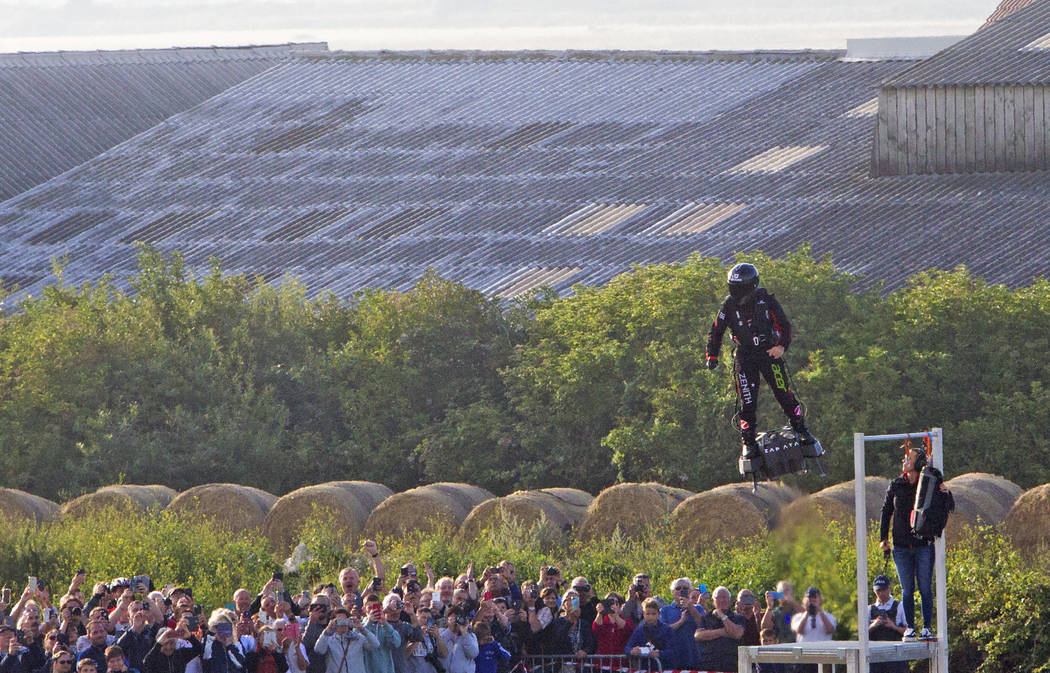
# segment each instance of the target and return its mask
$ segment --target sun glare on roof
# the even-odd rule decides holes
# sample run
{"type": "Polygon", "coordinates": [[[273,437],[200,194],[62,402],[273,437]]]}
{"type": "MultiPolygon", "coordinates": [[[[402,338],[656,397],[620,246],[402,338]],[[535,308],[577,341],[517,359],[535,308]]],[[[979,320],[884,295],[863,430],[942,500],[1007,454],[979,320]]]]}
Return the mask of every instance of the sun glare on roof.
{"type": "Polygon", "coordinates": [[[591,204],[584,207],[544,229],[543,233],[550,234],[573,235],[593,235],[608,231],[648,208],[649,204],[591,204]]]}
{"type": "Polygon", "coordinates": [[[815,146],[776,146],[739,164],[728,170],[727,173],[773,173],[781,171],[805,159],[827,150],[830,146],[824,145],[815,146]]]}
{"type": "Polygon", "coordinates": [[[845,112],[842,116],[855,118],[875,116],[878,112],[878,98],[876,97],[864,103],[845,112]]]}
{"type": "Polygon", "coordinates": [[[690,203],[676,210],[640,233],[646,235],[675,236],[697,234],[701,233],[724,221],[733,215],[747,208],[749,204],[729,203],[690,203]]]}
{"type": "Polygon", "coordinates": [[[1049,33],[1040,37],[1021,48],[1020,51],[1042,51],[1050,49],[1050,33],[1049,33]]]}
{"type": "Polygon", "coordinates": [[[499,297],[512,298],[544,286],[553,286],[569,279],[582,271],[582,267],[523,267],[505,276],[484,291],[491,292],[499,297]]]}

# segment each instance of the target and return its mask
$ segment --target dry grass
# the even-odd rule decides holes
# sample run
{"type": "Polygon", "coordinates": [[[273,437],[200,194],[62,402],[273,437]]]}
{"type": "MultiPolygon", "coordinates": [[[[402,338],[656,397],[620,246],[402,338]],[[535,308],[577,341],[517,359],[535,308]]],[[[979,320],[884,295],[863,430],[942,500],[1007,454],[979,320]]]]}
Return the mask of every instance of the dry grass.
{"type": "Polygon", "coordinates": [[[302,526],[313,514],[315,505],[325,512],[334,528],[349,546],[356,546],[369,515],[377,504],[394,493],[388,488],[378,483],[359,481],[334,481],[300,488],[277,499],[262,523],[263,533],[277,550],[283,553],[298,544],[302,526]]]}
{"type": "Polygon", "coordinates": [[[586,505],[581,503],[592,501],[593,497],[581,490],[564,488],[518,491],[503,497],[489,499],[476,506],[466,518],[460,528],[460,534],[466,540],[473,540],[479,537],[483,530],[491,530],[499,526],[505,521],[513,520],[528,528],[544,519],[557,529],[567,532],[578,524],[586,513],[586,505]]]}
{"type": "Polygon", "coordinates": [[[417,531],[442,535],[454,534],[475,506],[494,497],[492,493],[472,485],[449,482],[438,482],[392,495],[376,507],[369,516],[365,525],[365,533],[368,537],[389,539],[417,531]]]}
{"type": "Polygon", "coordinates": [[[79,516],[105,508],[112,508],[130,511],[142,512],[152,508],[163,509],[178,495],[175,490],[163,485],[134,485],[120,484],[102,487],[93,493],[83,495],[64,504],[61,509],[61,516],[79,516]]]}
{"type": "Polygon", "coordinates": [[[664,519],[683,501],[694,494],[689,491],[656,483],[623,483],[606,488],[592,501],[583,520],[577,530],[577,536],[584,540],[611,536],[618,528],[625,537],[637,537],[664,519]]]}
{"type": "MultiPolygon", "coordinates": [[[[826,488],[813,494],[798,499],[783,508],[777,524],[778,528],[784,530],[814,526],[823,526],[832,521],[847,523],[853,523],[855,519],[855,505],[854,480],[849,480],[826,488]]],[[[865,478],[865,500],[868,520],[879,520],[889,481],[883,477],[869,476],[865,478]]]]}
{"type": "Polygon", "coordinates": [[[0,520],[12,521],[31,519],[38,523],[44,522],[54,518],[58,513],[61,506],[49,500],[17,489],[0,488],[0,520]]]}
{"type": "Polygon", "coordinates": [[[234,531],[256,530],[261,528],[266,516],[278,498],[269,493],[256,488],[228,483],[215,483],[195,486],[177,495],[168,506],[168,510],[179,512],[185,515],[211,518],[219,525],[234,531]]]}
{"type": "Polygon", "coordinates": [[[1019,497],[1001,525],[1002,531],[1011,538],[1016,548],[1028,554],[1044,553],[1050,541],[1050,484],[1044,484],[1027,490],[1019,497]]]}
{"type": "Polygon", "coordinates": [[[687,549],[697,552],[719,541],[741,539],[764,534],[774,527],[782,509],[802,495],[799,491],[780,482],[761,483],[756,493],[752,493],[751,485],[742,483],[725,485],[691,496],[679,504],[672,513],[671,522],[672,535],[687,549]]]}

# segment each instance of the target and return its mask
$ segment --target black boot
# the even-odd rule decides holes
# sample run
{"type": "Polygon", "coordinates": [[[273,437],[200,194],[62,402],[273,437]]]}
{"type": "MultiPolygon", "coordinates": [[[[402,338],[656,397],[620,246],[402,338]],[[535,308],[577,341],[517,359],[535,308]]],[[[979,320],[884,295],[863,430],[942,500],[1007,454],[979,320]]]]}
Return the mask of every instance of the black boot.
{"type": "Polygon", "coordinates": [[[816,444],[817,442],[816,438],[809,432],[803,420],[800,419],[796,421],[792,421],[792,427],[798,437],[800,445],[805,446],[810,446],[816,444]]]}
{"type": "Polygon", "coordinates": [[[742,437],[742,454],[743,458],[750,460],[758,458],[762,455],[760,449],[754,436],[748,436],[746,435],[742,437]]]}

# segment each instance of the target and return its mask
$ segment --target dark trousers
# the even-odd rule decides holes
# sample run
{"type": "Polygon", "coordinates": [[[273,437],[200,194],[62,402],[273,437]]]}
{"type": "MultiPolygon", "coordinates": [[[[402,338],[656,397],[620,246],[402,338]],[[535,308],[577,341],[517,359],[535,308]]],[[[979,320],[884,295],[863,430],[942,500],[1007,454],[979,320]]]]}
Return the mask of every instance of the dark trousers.
{"type": "Polygon", "coordinates": [[[933,543],[914,547],[893,547],[893,556],[902,592],[902,601],[908,626],[915,629],[915,616],[914,593],[917,584],[920,595],[924,628],[933,628],[933,599],[932,584],[935,550],[933,543]]]}
{"type": "Polygon", "coordinates": [[[757,394],[760,378],[764,378],[794,429],[800,431],[802,423],[802,409],[795,396],[787,385],[787,374],[783,358],[772,358],[764,354],[751,357],[738,355],[734,363],[734,372],[737,392],[742,406],[739,415],[739,424],[741,436],[745,443],[753,443],[756,437],[757,403],[757,394]]]}

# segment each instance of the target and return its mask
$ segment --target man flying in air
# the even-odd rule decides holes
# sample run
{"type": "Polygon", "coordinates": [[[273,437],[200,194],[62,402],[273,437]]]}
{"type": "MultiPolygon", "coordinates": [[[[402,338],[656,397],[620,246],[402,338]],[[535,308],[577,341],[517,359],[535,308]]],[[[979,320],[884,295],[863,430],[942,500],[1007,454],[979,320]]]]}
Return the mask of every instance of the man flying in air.
{"type": "Polygon", "coordinates": [[[801,406],[787,384],[783,356],[792,339],[791,326],[782,308],[773,295],[759,285],[759,275],[755,265],[742,263],[734,266],[728,273],[729,294],[724,301],[710,330],[706,351],[708,369],[716,370],[723,336],[727,327],[736,345],[734,360],[734,374],[737,392],[740,400],[739,425],[743,446],[743,458],[752,459],[761,455],[757,442],[755,425],[757,416],[757,388],[760,376],[765,379],[790,422],[802,445],[813,445],[817,441],[805,426],[801,406]]]}

